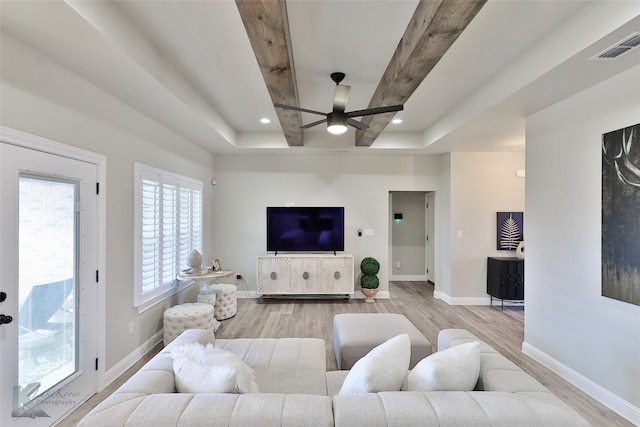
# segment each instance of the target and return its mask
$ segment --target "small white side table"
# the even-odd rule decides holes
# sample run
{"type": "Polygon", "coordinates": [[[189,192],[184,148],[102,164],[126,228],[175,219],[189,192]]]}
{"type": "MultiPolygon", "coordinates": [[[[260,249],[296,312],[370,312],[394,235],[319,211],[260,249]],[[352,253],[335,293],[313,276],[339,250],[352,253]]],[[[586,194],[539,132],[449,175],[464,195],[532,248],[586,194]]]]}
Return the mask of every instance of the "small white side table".
{"type": "Polygon", "coordinates": [[[201,292],[209,293],[209,290],[207,286],[208,281],[228,277],[233,275],[233,270],[216,270],[203,274],[199,274],[179,273],[177,277],[180,280],[194,280],[203,285],[201,292]]]}
{"type": "MultiPolygon", "coordinates": [[[[207,285],[209,281],[223,278],[228,277],[233,275],[233,270],[214,270],[216,271],[211,271],[204,274],[193,274],[189,273],[181,272],[177,275],[177,279],[182,281],[186,281],[193,280],[197,282],[203,286],[198,294],[208,295],[211,291],[209,290],[207,285]]],[[[182,304],[184,302],[183,297],[183,291],[179,291],[179,304],[182,304]]]]}

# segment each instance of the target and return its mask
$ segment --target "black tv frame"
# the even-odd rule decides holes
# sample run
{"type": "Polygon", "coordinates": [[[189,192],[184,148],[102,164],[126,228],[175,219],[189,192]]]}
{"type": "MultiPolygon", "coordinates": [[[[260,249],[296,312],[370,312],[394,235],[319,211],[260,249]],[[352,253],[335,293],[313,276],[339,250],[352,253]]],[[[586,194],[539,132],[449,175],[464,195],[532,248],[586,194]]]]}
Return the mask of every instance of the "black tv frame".
{"type": "Polygon", "coordinates": [[[281,252],[293,253],[300,252],[314,253],[339,252],[344,251],[344,207],[336,206],[312,206],[308,207],[266,207],[266,241],[267,251],[276,253],[281,252]],[[289,233],[286,241],[281,237],[289,233]],[[322,242],[327,238],[331,240],[322,242]]]}

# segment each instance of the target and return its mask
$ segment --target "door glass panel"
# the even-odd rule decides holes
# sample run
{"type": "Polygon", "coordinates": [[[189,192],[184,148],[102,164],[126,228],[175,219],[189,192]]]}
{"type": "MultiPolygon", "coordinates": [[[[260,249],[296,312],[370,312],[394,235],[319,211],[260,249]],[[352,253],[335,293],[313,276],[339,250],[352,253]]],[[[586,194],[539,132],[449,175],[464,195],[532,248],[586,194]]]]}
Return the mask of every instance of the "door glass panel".
{"type": "Polygon", "coordinates": [[[77,215],[78,183],[21,174],[19,181],[19,251],[19,287],[18,384],[30,390],[29,398],[34,399],[75,373],[78,368],[76,307],[78,301],[76,288],[78,225],[77,215]]]}

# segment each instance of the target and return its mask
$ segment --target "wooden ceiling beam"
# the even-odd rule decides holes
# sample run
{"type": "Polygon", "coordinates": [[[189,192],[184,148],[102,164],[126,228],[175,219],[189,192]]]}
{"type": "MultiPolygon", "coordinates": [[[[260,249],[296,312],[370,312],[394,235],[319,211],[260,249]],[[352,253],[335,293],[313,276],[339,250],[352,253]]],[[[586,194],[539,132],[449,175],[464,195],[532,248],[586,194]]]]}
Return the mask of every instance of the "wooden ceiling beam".
{"type": "MultiPolygon", "coordinates": [[[[298,106],[299,103],[286,4],[286,0],[236,0],[236,4],[270,95],[273,103],[298,106]]],[[[301,114],[297,111],[276,108],[276,112],[286,139],[289,146],[303,146],[303,135],[301,114]]]]}
{"type": "MultiPolygon", "coordinates": [[[[400,104],[404,104],[483,6],[487,0],[420,0],[418,5],[392,58],[368,106],[370,108],[400,104]]],[[[389,113],[363,117],[362,121],[370,128],[356,131],[356,146],[370,146],[388,125],[395,113],[389,113]]]]}

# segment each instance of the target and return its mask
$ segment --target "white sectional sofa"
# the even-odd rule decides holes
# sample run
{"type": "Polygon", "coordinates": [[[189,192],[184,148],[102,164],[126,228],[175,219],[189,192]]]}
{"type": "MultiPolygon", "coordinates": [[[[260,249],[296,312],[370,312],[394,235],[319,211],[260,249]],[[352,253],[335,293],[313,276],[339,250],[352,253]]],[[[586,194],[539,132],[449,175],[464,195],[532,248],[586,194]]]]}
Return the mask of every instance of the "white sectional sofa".
{"type": "MultiPolygon", "coordinates": [[[[80,422],[79,426],[248,426],[330,426],[355,427],[396,426],[400,427],[427,426],[589,426],[587,422],[542,385],[488,345],[481,342],[481,371],[476,390],[468,392],[443,391],[427,392],[400,391],[344,395],[337,395],[348,371],[326,372],[325,345],[323,340],[310,338],[258,339],[215,339],[215,346],[236,354],[253,369],[260,394],[195,393],[176,393],[171,349],[175,346],[196,341],[204,343],[213,341],[209,331],[189,329],[159,353],[123,385],[95,408],[80,422]]],[[[444,349],[478,339],[466,330],[451,329],[441,331],[438,338],[438,350],[444,349]]]]}
{"type": "Polygon", "coordinates": [[[161,351],[125,383],[89,413],[78,425],[87,427],[106,426],[239,426],[255,427],[270,426],[333,426],[331,399],[327,396],[325,375],[326,367],[325,344],[321,339],[304,338],[215,340],[215,347],[234,352],[253,369],[260,394],[248,394],[203,393],[199,394],[177,393],[171,351],[177,346],[198,341],[204,344],[214,341],[210,330],[191,329],[184,332],[161,351]]]}

